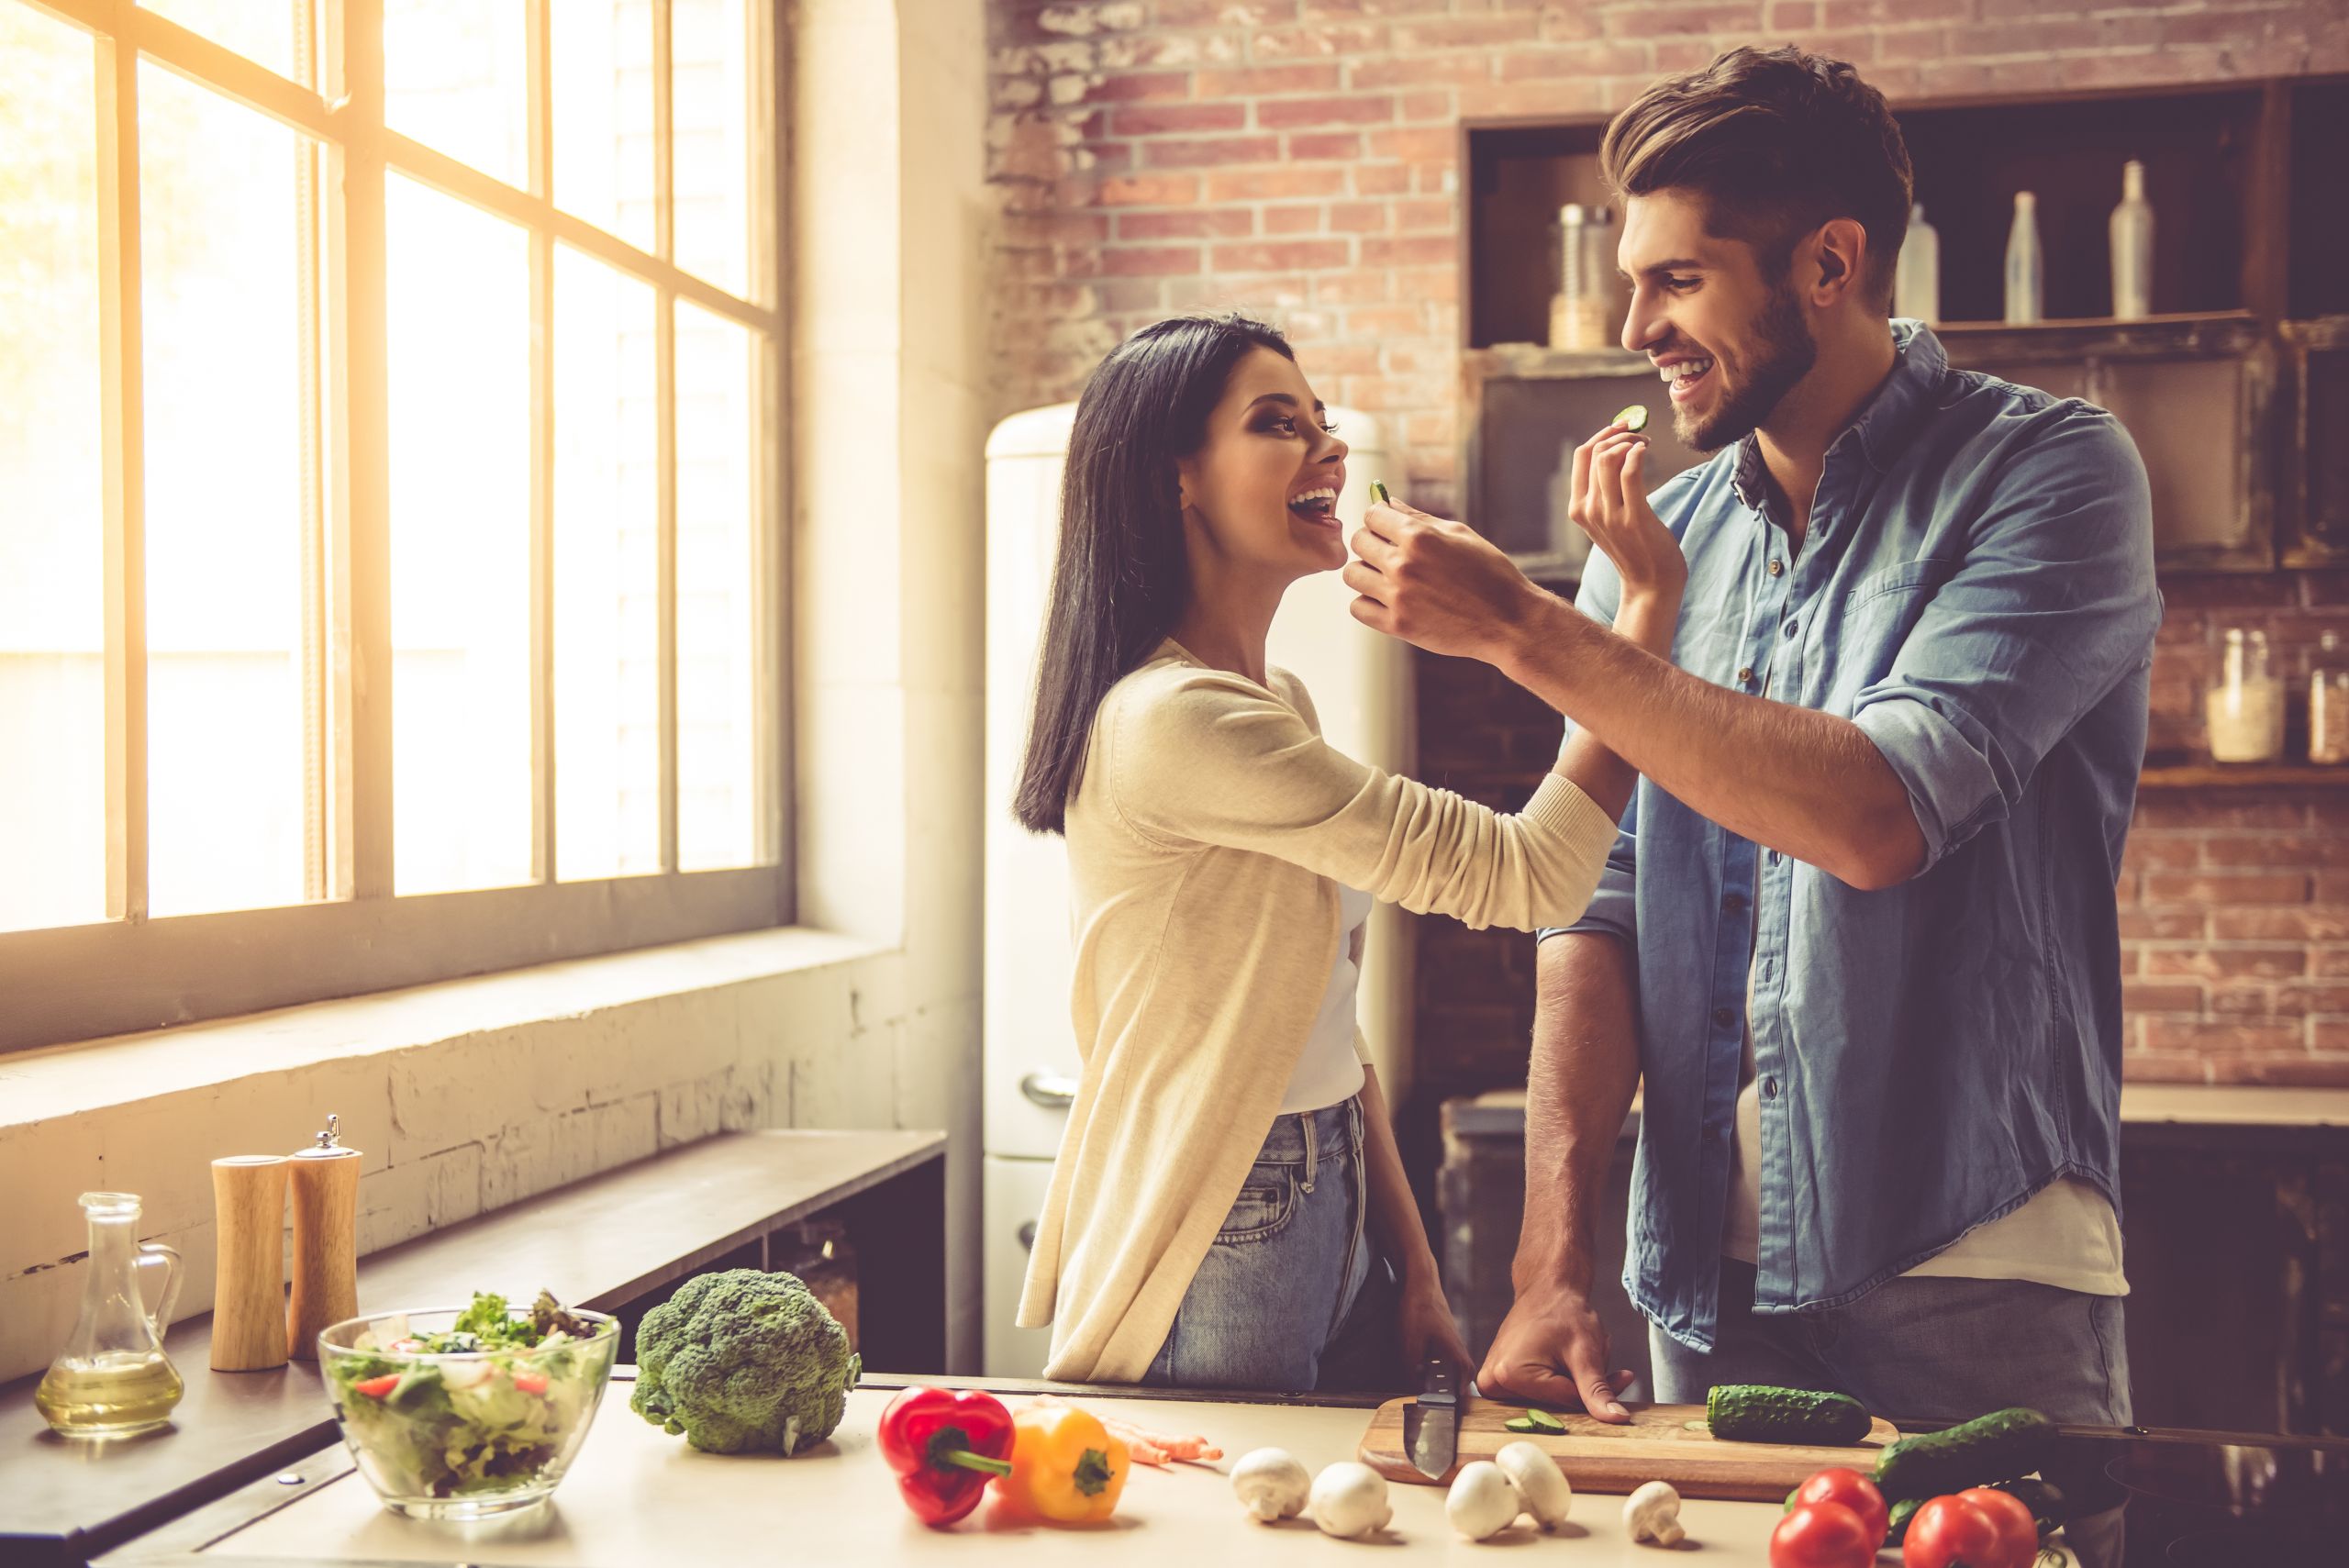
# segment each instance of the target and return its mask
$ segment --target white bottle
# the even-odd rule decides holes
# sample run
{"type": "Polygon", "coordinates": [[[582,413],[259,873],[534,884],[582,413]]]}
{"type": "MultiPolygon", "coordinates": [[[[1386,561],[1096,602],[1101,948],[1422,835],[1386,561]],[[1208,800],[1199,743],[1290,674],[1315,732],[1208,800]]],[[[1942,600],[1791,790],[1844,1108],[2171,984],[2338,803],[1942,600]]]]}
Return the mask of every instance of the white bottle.
{"type": "Polygon", "coordinates": [[[2124,197],[2110,214],[2110,224],[2113,317],[2122,320],[2143,319],[2151,314],[2154,214],[2144,194],[2144,165],[2132,160],[2124,165],[2124,197]]]}
{"type": "Polygon", "coordinates": [[[2035,195],[2024,190],[2016,194],[2014,214],[2005,260],[2005,322],[2011,324],[2031,324],[2043,320],[2043,261],[2035,219],[2035,195]]]}
{"type": "Polygon", "coordinates": [[[1897,261],[1894,316],[1931,323],[1939,319],[1939,242],[1937,230],[1924,219],[1924,207],[1920,204],[1912,206],[1907,235],[1897,261]]]}

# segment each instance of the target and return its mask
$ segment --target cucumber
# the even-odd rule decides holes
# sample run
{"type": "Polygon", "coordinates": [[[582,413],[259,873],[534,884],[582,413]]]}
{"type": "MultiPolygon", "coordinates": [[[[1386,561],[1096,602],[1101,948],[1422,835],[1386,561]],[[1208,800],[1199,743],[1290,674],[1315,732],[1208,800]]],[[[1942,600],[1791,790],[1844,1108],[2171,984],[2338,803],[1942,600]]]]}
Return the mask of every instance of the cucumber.
{"type": "Polygon", "coordinates": [[[2066,1508],[2063,1493],[2053,1484],[2036,1478],[2025,1478],[1997,1483],[1993,1488],[2014,1496],[2030,1508],[2038,1526],[2041,1539],[2044,1541],[2060,1529],[2065,1519],[2066,1508]]]}
{"type": "Polygon", "coordinates": [[[1888,1511],[1887,1538],[1879,1550],[1888,1551],[1900,1547],[1904,1541],[1907,1529],[1915,1514],[1927,1499],[1910,1498],[1892,1504],[1888,1511]]]}
{"type": "Polygon", "coordinates": [[[1871,1431],[1874,1418],[1859,1401],[1842,1394],[1747,1385],[1716,1385],[1709,1391],[1707,1405],[1708,1426],[1718,1440],[1747,1442],[1848,1446],[1859,1444],[1871,1431]]]}
{"type": "Polygon", "coordinates": [[[1888,1499],[1925,1498],[2026,1475],[2038,1470],[2051,1449],[2057,1429],[2049,1418],[2036,1410],[2018,1407],[1987,1415],[1943,1431],[1899,1440],[1884,1451],[1876,1466],[1874,1479],[1888,1499]]]}
{"type": "Polygon", "coordinates": [[[1645,405],[1632,405],[1620,411],[1611,422],[1633,432],[1643,430],[1649,420],[1649,410],[1645,405]]]}
{"type": "Polygon", "coordinates": [[[1508,1420],[1504,1424],[1506,1429],[1518,1432],[1541,1432],[1555,1435],[1563,1435],[1566,1429],[1558,1418],[1543,1410],[1528,1408],[1520,1416],[1508,1420]]]}

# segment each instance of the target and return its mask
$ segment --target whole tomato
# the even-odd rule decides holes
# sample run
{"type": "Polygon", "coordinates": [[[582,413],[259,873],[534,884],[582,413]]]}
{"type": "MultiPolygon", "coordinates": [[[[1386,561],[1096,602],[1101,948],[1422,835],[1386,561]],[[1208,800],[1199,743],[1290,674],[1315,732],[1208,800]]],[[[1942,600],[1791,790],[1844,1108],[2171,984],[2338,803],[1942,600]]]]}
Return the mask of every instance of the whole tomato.
{"type": "Polygon", "coordinates": [[[1880,1548],[1887,1533],[1888,1505],[1873,1480],[1850,1468],[1831,1468],[1811,1474],[1793,1495],[1791,1506],[1822,1502],[1841,1504],[1857,1514],[1869,1531],[1872,1543],[1880,1548]]]}
{"type": "Polygon", "coordinates": [[[1772,1534],[1769,1551],[1769,1568],[1868,1568],[1874,1562],[1877,1541],[1859,1514],[1841,1503],[1800,1502],[1782,1518],[1772,1534]]]}
{"type": "Polygon", "coordinates": [[[1903,1568],[2009,1568],[2008,1550],[1998,1527],[1979,1507],[1954,1495],[1932,1498],[1919,1508],[1909,1522],[1901,1551],[1903,1568]]]}
{"type": "Polygon", "coordinates": [[[1955,1495],[1960,1498],[1974,1505],[1990,1518],[2007,1554],[2006,1568],[2030,1568],[2036,1560],[2039,1549],[2037,1524],[2029,1507],[2014,1495],[1993,1488],[1972,1488],[1955,1495]]]}

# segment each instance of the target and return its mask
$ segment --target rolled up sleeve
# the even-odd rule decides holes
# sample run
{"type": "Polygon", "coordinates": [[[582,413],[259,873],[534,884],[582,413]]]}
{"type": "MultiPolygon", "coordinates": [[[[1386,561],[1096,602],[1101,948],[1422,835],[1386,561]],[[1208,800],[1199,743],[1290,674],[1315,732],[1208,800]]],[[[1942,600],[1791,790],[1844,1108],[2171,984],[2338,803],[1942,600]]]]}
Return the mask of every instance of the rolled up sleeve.
{"type": "Polygon", "coordinates": [[[2050,426],[2009,462],[1954,572],[1936,591],[1903,643],[1888,676],[1857,693],[1852,716],[1903,784],[1926,846],[1925,871],[2011,810],[2046,753],[2122,681],[2150,661],[2162,610],[2154,578],[2149,489],[2142,459],[2120,423],[2099,410],[2074,406],[2050,416],[2050,426]]]}

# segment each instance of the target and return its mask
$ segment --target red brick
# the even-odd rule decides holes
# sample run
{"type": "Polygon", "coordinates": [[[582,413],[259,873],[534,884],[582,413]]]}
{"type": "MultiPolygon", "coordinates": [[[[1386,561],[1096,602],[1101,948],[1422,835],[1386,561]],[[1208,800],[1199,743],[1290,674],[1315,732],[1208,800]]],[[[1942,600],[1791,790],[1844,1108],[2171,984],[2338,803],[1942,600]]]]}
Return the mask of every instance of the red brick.
{"type": "MultiPolygon", "coordinates": [[[[1835,29],[1938,21],[1971,21],[1975,13],[1974,0],[1827,0],[1818,25],[1835,29]]],[[[1786,7],[1772,6],[1773,13],[1786,7]]]]}
{"type": "Polygon", "coordinates": [[[1197,272],[1200,269],[1201,250],[1195,246],[1169,246],[1162,247],[1111,247],[1101,251],[1101,270],[1106,275],[1142,275],[1165,276],[1197,272]]]}
{"type": "Polygon", "coordinates": [[[1756,32],[1762,20],[1762,6],[1757,3],[1701,5],[1637,6],[1609,12],[1604,16],[1604,31],[1615,37],[1660,37],[1679,34],[1701,34],[1716,37],[1756,32]]]}
{"type": "Polygon", "coordinates": [[[2133,1050],[2125,1053],[2122,1060],[2122,1076],[2129,1082],[2165,1084],[2204,1084],[2210,1081],[2210,1065],[2199,1053],[2189,1051],[2151,1051],[2133,1050]]]}
{"type": "Polygon", "coordinates": [[[2349,978],[2349,948],[2316,948],[2310,952],[2311,973],[2320,977],[2328,978],[2349,978]]]}
{"type": "Polygon", "coordinates": [[[2212,867],[2311,869],[2349,865],[2349,838],[2321,839],[2292,835],[2213,836],[2203,840],[2204,860],[2212,867]]]}
{"type": "Polygon", "coordinates": [[[1953,27],[1948,36],[1952,55],[1974,59],[2000,59],[2017,56],[2043,56],[2068,50],[2083,50],[2097,48],[2101,41],[2099,28],[2087,19],[2059,18],[1953,27]]]}
{"type": "Polygon", "coordinates": [[[2349,1023],[2336,1020],[2318,1019],[2309,1024],[2312,1048],[2319,1052],[2349,1052],[2349,1023]]]}
{"type": "Polygon", "coordinates": [[[1489,83],[1494,78],[1494,57],[1488,53],[1478,51],[1442,55],[1366,60],[1353,66],[1348,84],[1356,89],[1396,88],[1419,88],[1441,84],[1458,86],[1480,86],[1489,83]]]}
{"type": "Polygon", "coordinates": [[[1345,306],[1385,303],[1394,297],[1392,272],[1364,266],[1345,273],[1319,275],[1313,282],[1313,297],[1317,305],[1345,306]]]}
{"type": "Polygon", "coordinates": [[[2285,907],[2221,908],[2210,912],[2210,935],[2221,940],[2265,940],[2310,941],[2349,940],[2349,909],[2320,906],[2285,907]]]}
{"type": "Polygon", "coordinates": [[[2146,939],[2177,940],[2200,939],[2206,935],[2207,917],[2199,911],[2154,911],[2131,910],[2121,913],[2120,934],[2124,940],[2146,939]]]}
{"type": "Polygon", "coordinates": [[[1393,205],[1380,202],[1350,202],[1332,205],[1329,210],[1329,225],[1333,231],[1353,233],[1381,233],[1389,228],[1393,218],[1393,205]]]}
{"type": "Polygon", "coordinates": [[[1466,17],[1395,24],[1392,32],[1392,46],[1397,54],[1414,55],[1431,50],[1532,41],[1539,36],[1539,17],[1530,15],[1466,17]]]}
{"type": "Polygon", "coordinates": [[[1250,56],[1256,61],[1322,59],[1374,53],[1388,47],[1388,29],[1385,24],[1351,22],[1254,31],[1248,37],[1250,56]]]}
{"type": "Polygon", "coordinates": [[[1358,132],[1303,133],[1290,135],[1286,139],[1286,158],[1291,161],[1314,161],[1319,160],[1353,161],[1362,156],[1362,139],[1358,132]]]}
{"type": "Polygon", "coordinates": [[[1118,238],[1122,240],[1228,238],[1247,235],[1252,231],[1252,216],[1246,208],[1199,208],[1186,211],[1124,213],[1119,216],[1117,227],[1118,238]]]}
{"type": "Polygon", "coordinates": [[[1393,97],[1383,95],[1263,100],[1254,106],[1258,126],[1268,130],[1351,125],[1384,124],[1394,119],[1393,97]]]}
{"type": "Polygon", "coordinates": [[[1290,235],[1319,232],[1324,221],[1325,208],[1316,205],[1268,206],[1264,210],[1264,232],[1273,235],[1290,235]]]}
{"type": "Polygon", "coordinates": [[[1131,72],[1108,74],[1088,87],[1085,97],[1088,103],[1133,103],[1182,100],[1192,96],[1193,78],[1188,72],[1131,72]]]}
{"type": "Polygon", "coordinates": [[[2290,984],[2277,987],[2273,1009],[2280,1018],[2306,1014],[2349,1015],[2349,984],[2290,984]]]}
{"type": "Polygon", "coordinates": [[[2204,1006],[2204,991],[2198,985],[2176,984],[2125,984],[2123,987],[2123,1006],[2129,1014],[2165,1013],[2200,1015],[2204,1006]]]}
{"type": "Polygon", "coordinates": [[[1241,130],[1247,125],[1247,108],[1241,104],[1216,104],[1151,105],[1119,109],[1111,116],[1110,133],[1119,137],[1145,137],[1208,131],[1241,130]]]}
{"type": "Polygon", "coordinates": [[[1813,0],[1773,0],[1765,11],[1765,28],[1770,36],[1790,36],[1806,32],[1818,27],[1820,22],[1820,6],[1813,0]]]}
{"type": "Polygon", "coordinates": [[[1458,243],[1452,236],[1395,239],[1371,239],[1363,241],[1363,260],[1365,265],[1391,266],[1419,266],[1457,262],[1458,243]]]}
{"type": "Polygon", "coordinates": [[[1268,135],[1197,139],[1160,139],[1144,144],[1145,164],[1158,168],[1208,168],[1236,164],[1277,162],[1280,149],[1278,138],[1268,135]]]}
{"type": "Polygon", "coordinates": [[[1450,88],[1407,92],[1398,98],[1397,117],[1404,122],[1452,121],[1457,118],[1454,94],[1450,88]]]}
{"type": "Polygon", "coordinates": [[[2146,876],[2145,899],[2154,904],[2254,905],[2299,904],[2309,900],[2309,878],[2283,872],[2194,874],[2179,873],[2150,873],[2146,876]]]}
{"type": "Polygon", "coordinates": [[[1206,199],[1211,203],[1237,202],[1333,196],[1342,195],[1347,182],[1344,170],[1335,168],[1276,168],[1210,174],[1206,183],[1206,199]]]}
{"type": "Polygon", "coordinates": [[[1341,239],[1224,245],[1213,248],[1212,264],[1217,272],[1267,272],[1292,271],[1309,272],[1344,267],[1351,259],[1349,243],[1341,239]]]}
{"type": "Polygon", "coordinates": [[[2299,1087],[2328,1087],[2349,1086],[2349,1053],[2325,1055],[2255,1057],[2213,1062],[2216,1081],[2299,1087]]]}
{"type": "Polygon", "coordinates": [[[2239,1020],[2202,1021],[2150,1018],[2141,1020],[2147,1051],[2191,1051],[2212,1057],[2299,1051],[2305,1032],[2299,1022],[2239,1020]]]}
{"type": "Polygon", "coordinates": [[[2201,864],[2201,846],[2204,840],[2199,837],[2134,834],[2128,840],[2121,862],[2123,871],[2168,870],[2191,870],[2201,864]]]}
{"type": "Polygon", "coordinates": [[[1171,309],[1204,308],[1288,311],[1303,302],[1306,280],[1296,276],[1256,276],[1226,278],[1210,275],[1169,280],[1166,303],[1171,309]]]}
{"type": "Polygon", "coordinates": [[[1460,282],[1457,265],[1448,264],[1443,267],[1399,270],[1394,274],[1397,288],[1403,291],[1404,296],[1431,303],[1449,303],[1457,300],[1460,282]]]}
{"type": "Polygon", "coordinates": [[[1255,26],[1295,19],[1298,10],[1297,0],[1156,0],[1152,9],[1154,22],[1160,28],[1195,28],[1255,26]]]}
{"type": "Polygon", "coordinates": [[[1199,95],[1206,98],[1257,98],[1267,95],[1333,92],[1341,86],[1342,68],[1335,62],[1295,64],[1201,72],[1198,81],[1199,95]]]}
{"type": "Polygon", "coordinates": [[[2147,828],[2190,828],[2254,829],[2291,829],[2305,827],[2309,819],[2307,808],[2287,801],[2245,803],[2227,798],[2221,792],[2187,792],[2141,794],[2134,815],[2134,826],[2147,828]]]}
{"type": "Polygon", "coordinates": [[[1650,49],[1644,43],[1618,41],[1595,41],[1534,49],[1513,50],[1500,55],[1497,61],[1499,78],[1504,81],[1573,76],[1600,76],[1647,72],[1653,64],[1650,49]]]}
{"type": "Polygon", "coordinates": [[[1096,199],[1101,206],[1180,206],[1197,201],[1201,184],[1196,175],[1119,175],[1101,180],[1096,199]]]}
{"type": "Polygon", "coordinates": [[[1372,156],[1417,162],[1455,162],[1460,150],[1460,137],[1456,128],[1412,128],[1378,129],[1368,134],[1367,144],[1372,156]]]}
{"type": "Polygon", "coordinates": [[[1604,79],[1568,77],[1531,80],[1500,84],[1477,94],[1476,110],[1479,114],[1499,116],[1576,115],[1592,114],[1619,106],[1609,94],[1604,79]]]}
{"type": "Polygon", "coordinates": [[[1424,331],[1425,325],[1422,314],[1416,306],[1358,307],[1346,312],[1346,324],[1349,334],[1373,340],[1415,335],[1424,331]]]}
{"type": "Polygon", "coordinates": [[[1441,231],[1456,234],[1459,208],[1455,199],[1446,196],[1389,203],[1397,228],[1405,231],[1441,231]]]}
{"type": "Polygon", "coordinates": [[[1362,195],[1400,195],[1409,191],[1412,172],[1408,167],[1397,164],[1364,164],[1353,169],[1353,183],[1355,193],[1362,195]]]}
{"type": "Polygon", "coordinates": [[[2143,951],[2145,973],[2154,976],[2194,976],[2210,979],[2265,978],[2271,979],[2295,978],[2307,973],[2307,950],[2298,947],[2209,947],[2192,949],[2149,948],[2143,951]]]}

